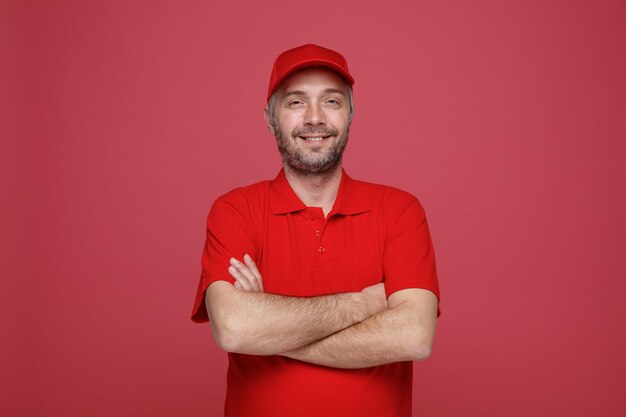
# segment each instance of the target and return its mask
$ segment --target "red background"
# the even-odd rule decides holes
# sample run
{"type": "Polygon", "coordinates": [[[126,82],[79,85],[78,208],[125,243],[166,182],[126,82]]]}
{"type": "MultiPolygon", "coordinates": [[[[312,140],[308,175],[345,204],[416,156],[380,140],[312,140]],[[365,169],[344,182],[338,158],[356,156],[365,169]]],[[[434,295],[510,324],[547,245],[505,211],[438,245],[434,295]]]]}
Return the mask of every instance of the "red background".
{"type": "Polygon", "coordinates": [[[428,361],[415,364],[414,416],[626,416],[625,253],[626,13],[625,1],[408,1],[377,4],[352,1],[282,2],[119,1],[5,2],[0,6],[2,245],[1,255],[2,293],[1,416],[219,416],[224,402],[226,357],[211,341],[208,325],[195,325],[188,319],[199,274],[205,217],[214,198],[236,186],[275,176],[280,164],[274,141],[263,124],[262,108],[273,58],[283,50],[310,41],[336,49],[346,55],[355,78],[356,113],[345,160],[347,171],[355,178],[394,185],[416,194],[427,209],[437,255],[443,300],[434,353],[428,361]]]}

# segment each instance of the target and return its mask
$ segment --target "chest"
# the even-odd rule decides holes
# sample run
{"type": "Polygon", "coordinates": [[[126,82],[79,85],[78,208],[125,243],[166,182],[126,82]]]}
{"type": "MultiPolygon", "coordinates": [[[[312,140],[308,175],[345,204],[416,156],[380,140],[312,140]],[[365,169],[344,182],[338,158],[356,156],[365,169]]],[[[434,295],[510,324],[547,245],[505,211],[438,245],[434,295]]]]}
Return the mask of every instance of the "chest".
{"type": "Polygon", "coordinates": [[[320,208],[309,208],[299,212],[268,216],[257,240],[260,244],[257,261],[267,292],[292,296],[313,296],[352,291],[359,291],[367,286],[382,282],[383,272],[384,231],[369,211],[355,215],[345,215],[335,214],[325,219],[320,208]]]}

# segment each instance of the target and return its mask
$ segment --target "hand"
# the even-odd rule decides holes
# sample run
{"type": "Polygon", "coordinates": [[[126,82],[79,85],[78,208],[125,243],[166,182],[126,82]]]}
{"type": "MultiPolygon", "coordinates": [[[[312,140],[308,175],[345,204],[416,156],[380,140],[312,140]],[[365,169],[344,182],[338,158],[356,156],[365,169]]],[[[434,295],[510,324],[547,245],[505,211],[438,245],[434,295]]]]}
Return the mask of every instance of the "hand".
{"type": "Polygon", "coordinates": [[[379,283],[365,288],[360,292],[367,297],[367,307],[370,308],[370,315],[376,314],[387,309],[388,305],[384,285],[383,283],[379,283]]]}
{"type": "Polygon", "coordinates": [[[231,266],[228,268],[228,272],[236,281],[234,285],[237,288],[245,291],[258,292],[263,292],[263,284],[261,275],[256,265],[252,259],[248,254],[244,254],[243,263],[235,258],[231,258],[230,262],[231,266]]]}

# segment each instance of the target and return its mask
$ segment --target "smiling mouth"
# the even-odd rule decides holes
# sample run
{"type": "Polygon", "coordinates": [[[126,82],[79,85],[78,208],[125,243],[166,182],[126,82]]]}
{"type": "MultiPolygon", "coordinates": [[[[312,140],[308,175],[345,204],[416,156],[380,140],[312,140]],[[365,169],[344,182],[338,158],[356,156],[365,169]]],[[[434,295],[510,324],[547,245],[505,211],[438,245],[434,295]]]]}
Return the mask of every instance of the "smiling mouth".
{"type": "Polygon", "coordinates": [[[299,138],[305,140],[305,141],[314,142],[322,141],[324,139],[331,137],[331,135],[327,135],[329,136],[320,136],[310,137],[302,136],[298,136],[299,138]]]}

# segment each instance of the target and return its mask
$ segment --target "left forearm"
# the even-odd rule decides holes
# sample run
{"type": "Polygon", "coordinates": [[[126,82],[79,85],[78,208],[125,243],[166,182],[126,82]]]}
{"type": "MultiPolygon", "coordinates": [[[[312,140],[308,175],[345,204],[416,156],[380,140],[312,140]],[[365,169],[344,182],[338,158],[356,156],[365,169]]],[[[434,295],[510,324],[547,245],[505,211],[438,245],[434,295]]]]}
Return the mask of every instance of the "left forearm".
{"type": "Polygon", "coordinates": [[[338,368],[364,368],[393,362],[425,359],[429,356],[432,343],[434,328],[430,329],[420,320],[420,316],[410,304],[406,303],[384,311],[373,316],[361,322],[306,346],[284,353],[284,356],[315,364],[338,368]]]}

